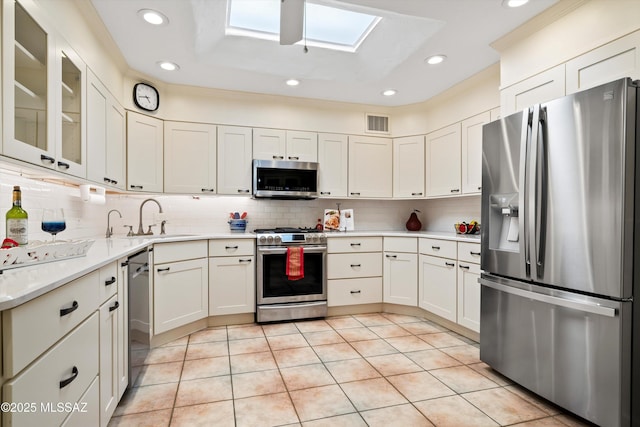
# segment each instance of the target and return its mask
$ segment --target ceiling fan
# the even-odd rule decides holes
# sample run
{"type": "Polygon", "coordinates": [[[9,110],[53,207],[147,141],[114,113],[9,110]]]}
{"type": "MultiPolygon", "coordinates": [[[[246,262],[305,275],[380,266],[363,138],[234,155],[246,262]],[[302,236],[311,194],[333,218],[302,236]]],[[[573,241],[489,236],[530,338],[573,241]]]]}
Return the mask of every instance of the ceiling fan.
{"type": "Polygon", "coordinates": [[[303,39],[304,26],[305,20],[305,0],[281,0],[280,9],[280,45],[292,45],[303,39]]]}

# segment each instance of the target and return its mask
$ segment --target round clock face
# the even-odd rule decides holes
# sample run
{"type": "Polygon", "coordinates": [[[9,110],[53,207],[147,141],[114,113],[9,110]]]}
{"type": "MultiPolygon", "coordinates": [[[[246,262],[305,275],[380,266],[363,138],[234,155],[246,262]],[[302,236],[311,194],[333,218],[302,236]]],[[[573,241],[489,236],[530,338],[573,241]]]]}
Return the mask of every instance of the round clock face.
{"type": "Polygon", "coordinates": [[[144,83],[139,83],[134,86],[133,95],[134,101],[137,106],[142,109],[149,111],[154,111],[158,109],[159,105],[159,96],[158,92],[154,87],[144,83]]]}

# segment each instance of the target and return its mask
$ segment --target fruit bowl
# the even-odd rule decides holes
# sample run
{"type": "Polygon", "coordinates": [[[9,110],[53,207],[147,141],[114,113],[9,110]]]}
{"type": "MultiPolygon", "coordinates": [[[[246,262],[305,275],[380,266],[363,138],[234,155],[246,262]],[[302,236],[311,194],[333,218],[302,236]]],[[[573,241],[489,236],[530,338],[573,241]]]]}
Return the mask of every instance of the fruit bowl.
{"type": "Polygon", "coordinates": [[[480,231],[480,223],[474,220],[469,223],[463,222],[453,224],[457,234],[478,234],[480,231]]]}

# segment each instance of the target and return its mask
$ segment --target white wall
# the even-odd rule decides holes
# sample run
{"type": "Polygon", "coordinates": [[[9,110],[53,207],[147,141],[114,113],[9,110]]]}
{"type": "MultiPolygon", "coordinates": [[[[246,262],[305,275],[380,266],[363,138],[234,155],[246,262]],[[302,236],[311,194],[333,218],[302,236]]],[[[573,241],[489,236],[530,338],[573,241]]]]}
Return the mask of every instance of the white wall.
{"type": "Polygon", "coordinates": [[[630,33],[640,29],[640,0],[591,0],[586,2],[579,8],[529,35],[522,36],[516,35],[506,37],[497,44],[501,57],[501,86],[504,88],[573,58],[630,33]]]}

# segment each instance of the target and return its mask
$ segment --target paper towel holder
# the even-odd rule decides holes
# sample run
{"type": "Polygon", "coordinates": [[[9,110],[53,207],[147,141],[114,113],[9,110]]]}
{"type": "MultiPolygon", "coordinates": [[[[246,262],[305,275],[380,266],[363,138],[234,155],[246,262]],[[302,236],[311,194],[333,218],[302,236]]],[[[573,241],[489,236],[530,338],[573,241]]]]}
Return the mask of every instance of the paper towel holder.
{"type": "Polygon", "coordinates": [[[89,184],[83,184],[79,186],[81,201],[86,202],[101,203],[99,204],[105,203],[105,196],[106,192],[105,188],[89,184]]]}

